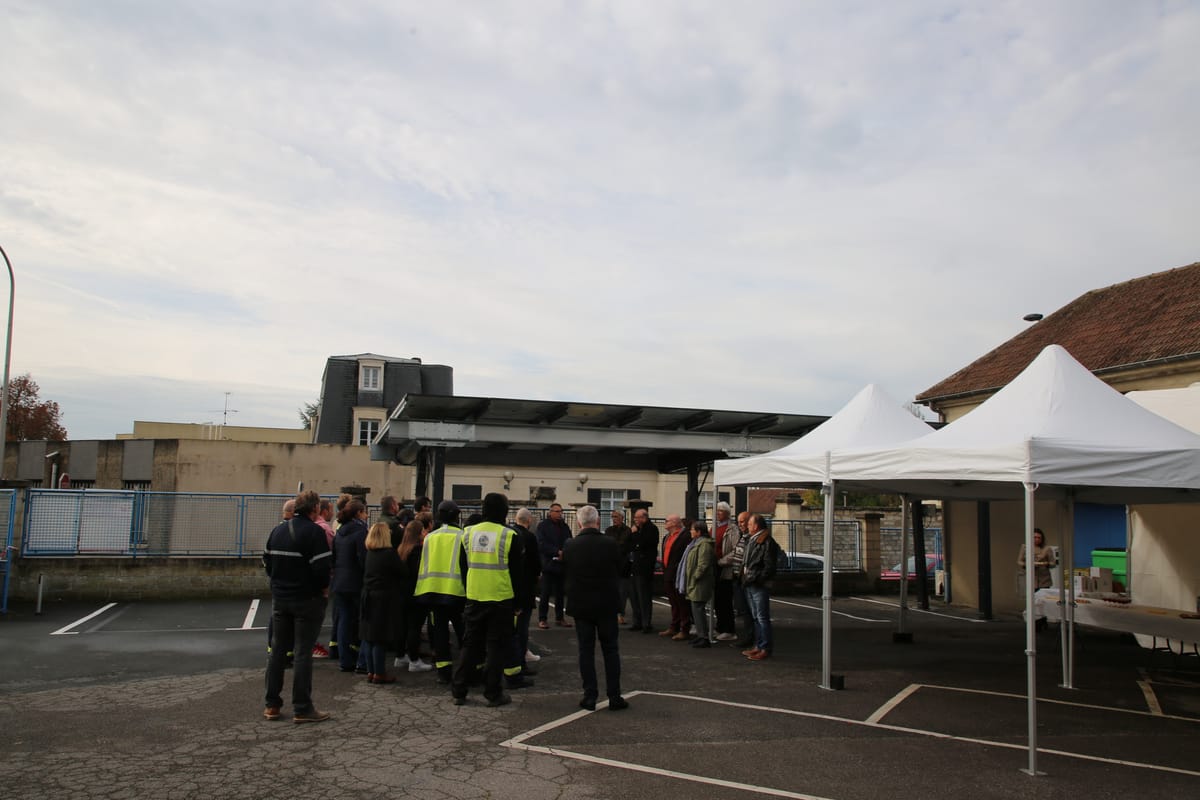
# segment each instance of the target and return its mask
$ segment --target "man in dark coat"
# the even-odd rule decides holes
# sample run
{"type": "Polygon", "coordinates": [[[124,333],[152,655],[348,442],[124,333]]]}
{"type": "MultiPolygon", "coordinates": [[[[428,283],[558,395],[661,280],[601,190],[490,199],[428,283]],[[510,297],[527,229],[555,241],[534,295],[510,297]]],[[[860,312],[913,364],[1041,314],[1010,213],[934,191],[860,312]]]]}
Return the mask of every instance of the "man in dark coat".
{"type": "Polygon", "coordinates": [[[312,650],[324,619],[331,567],[331,553],[325,533],[315,522],[320,507],[320,496],[313,490],[298,495],[295,501],[294,517],[279,524],[269,535],[262,557],[264,567],[269,577],[272,596],[272,643],[266,674],[265,719],[279,720],[287,652],[295,651],[292,694],[293,718],[294,723],[319,722],[329,718],[329,714],[316,709],[311,698],[312,678],[312,650]]]}
{"type": "Polygon", "coordinates": [[[625,522],[625,512],[620,509],[613,509],[611,513],[612,525],[605,530],[605,535],[611,537],[617,542],[621,558],[619,589],[620,601],[618,623],[625,624],[625,612],[631,598],[632,555],[632,530],[625,522]]]}
{"type": "Polygon", "coordinates": [[[571,627],[571,623],[565,619],[563,570],[561,561],[565,544],[571,537],[570,528],[564,520],[562,506],[556,502],[550,506],[548,517],[540,523],[535,531],[541,557],[542,573],[541,595],[538,611],[539,621],[538,626],[542,629],[548,629],[549,602],[553,594],[555,604],[555,612],[557,624],[564,627],[571,627]]]}
{"type": "Polygon", "coordinates": [[[617,613],[619,600],[620,551],[614,539],[603,535],[598,529],[599,515],[595,507],[588,505],[579,509],[576,516],[580,531],[578,536],[565,543],[563,556],[569,612],[576,621],[580,670],[583,692],[579,707],[594,711],[599,694],[595,664],[595,643],[598,636],[605,667],[606,689],[610,710],[628,709],[628,703],[621,695],[617,613]]]}
{"type": "Polygon", "coordinates": [[[526,664],[529,638],[529,629],[533,610],[535,606],[541,569],[541,562],[536,535],[529,529],[534,515],[526,508],[522,507],[515,514],[512,529],[516,532],[522,547],[523,567],[519,585],[514,587],[516,620],[513,641],[513,651],[505,670],[507,689],[531,687],[534,682],[528,678],[536,672],[526,664]]]}
{"type": "Polygon", "coordinates": [[[658,559],[659,532],[654,523],[650,521],[648,512],[644,507],[636,510],[633,516],[632,553],[632,574],[631,587],[633,624],[629,631],[653,632],[651,621],[653,594],[653,580],[656,563],[658,559]]]}

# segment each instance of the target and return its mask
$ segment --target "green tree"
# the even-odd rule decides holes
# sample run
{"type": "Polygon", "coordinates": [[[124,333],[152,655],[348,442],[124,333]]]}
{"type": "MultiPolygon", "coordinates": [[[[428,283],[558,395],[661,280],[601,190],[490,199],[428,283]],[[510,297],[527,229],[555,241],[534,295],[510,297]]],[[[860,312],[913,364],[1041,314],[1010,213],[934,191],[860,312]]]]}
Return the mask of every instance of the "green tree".
{"type": "Polygon", "coordinates": [[[319,409],[319,403],[316,401],[305,404],[297,410],[302,422],[303,429],[310,430],[319,409]]]}
{"type": "Polygon", "coordinates": [[[10,441],[44,440],[61,441],[67,440],[67,432],[61,423],[61,413],[58,403],[51,401],[43,401],[39,399],[40,387],[32,378],[30,374],[26,373],[10,380],[8,388],[8,418],[5,438],[10,441]]]}

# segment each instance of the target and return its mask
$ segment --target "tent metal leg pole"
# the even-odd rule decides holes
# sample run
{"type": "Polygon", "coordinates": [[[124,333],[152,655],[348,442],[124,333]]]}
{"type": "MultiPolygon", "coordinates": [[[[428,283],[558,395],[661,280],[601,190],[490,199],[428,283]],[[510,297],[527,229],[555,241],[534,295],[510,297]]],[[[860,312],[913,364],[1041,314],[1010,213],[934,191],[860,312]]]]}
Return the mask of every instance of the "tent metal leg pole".
{"type": "Polygon", "coordinates": [[[1074,585],[1073,574],[1074,552],[1074,495],[1072,491],[1067,497],[1067,519],[1065,528],[1067,539],[1069,543],[1068,550],[1070,559],[1067,563],[1072,566],[1069,575],[1069,579],[1071,591],[1069,607],[1064,609],[1067,613],[1061,616],[1066,621],[1067,635],[1067,666],[1065,688],[1074,688],[1075,644],[1074,610],[1075,606],[1073,593],[1074,585]]]}
{"type": "MultiPolygon", "coordinates": [[[[833,685],[831,669],[832,629],[832,582],[833,534],[835,485],[830,477],[822,488],[825,493],[824,502],[824,531],[823,552],[824,558],[822,582],[822,680],[819,688],[830,690],[837,688],[833,685]]],[[[827,476],[829,475],[827,453],[827,476]]]]}
{"type": "Polygon", "coordinates": [[[901,535],[901,554],[899,574],[899,609],[897,633],[899,641],[907,632],[908,588],[907,564],[909,556],[910,499],[908,495],[902,495],[901,535]]]}
{"type": "Polygon", "coordinates": [[[1037,710],[1035,618],[1034,607],[1034,587],[1035,572],[1033,543],[1035,484],[1024,483],[1025,505],[1025,557],[1026,646],[1028,706],[1028,768],[1023,771],[1032,776],[1038,775],[1037,766],[1037,710]]]}

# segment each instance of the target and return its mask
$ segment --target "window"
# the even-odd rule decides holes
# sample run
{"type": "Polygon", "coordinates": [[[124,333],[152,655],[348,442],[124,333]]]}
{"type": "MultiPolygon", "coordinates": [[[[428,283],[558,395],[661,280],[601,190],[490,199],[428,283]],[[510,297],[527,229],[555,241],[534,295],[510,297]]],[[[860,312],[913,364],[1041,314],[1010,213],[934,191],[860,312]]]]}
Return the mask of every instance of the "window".
{"type": "Polygon", "coordinates": [[[123,489],[140,492],[148,492],[151,488],[151,481],[139,481],[127,480],[123,482],[123,489]]]}
{"type": "MultiPolygon", "coordinates": [[[[698,499],[698,506],[703,515],[713,508],[713,491],[700,491],[698,499]]],[[[722,491],[719,495],[719,501],[728,503],[730,500],[730,496],[728,492],[722,491]]]]}
{"type": "Polygon", "coordinates": [[[600,513],[602,522],[608,521],[609,516],[614,509],[622,509],[627,498],[628,491],[624,489],[598,489],[598,503],[597,508],[600,513]]]}
{"type": "Polygon", "coordinates": [[[464,485],[454,484],[451,489],[451,496],[454,501],[459,502],[473,502],[478,503],[482,498],[482,485],[464,485]]]}
{"type": "Polygon", "coordinates": [[[369,445],[373,439],[377,436],[379,431],[380,421],[373,419],[360,419],[359,422],[357,443],[360,445],[369,445]]]}
{"type": "Polygon", "coordinates": [[[381,387],[381,376],[382,368],[378,366],[368,366],[364,365],[360,367],[360,389],[366,391],[380,391],[381,387]]]}

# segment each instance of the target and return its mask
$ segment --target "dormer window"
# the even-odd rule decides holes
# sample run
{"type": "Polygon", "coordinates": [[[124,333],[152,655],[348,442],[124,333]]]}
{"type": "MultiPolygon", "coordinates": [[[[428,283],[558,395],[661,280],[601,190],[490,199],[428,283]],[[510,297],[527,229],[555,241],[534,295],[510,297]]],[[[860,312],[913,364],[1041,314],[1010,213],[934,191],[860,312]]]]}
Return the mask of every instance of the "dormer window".
{"type": "Polygon", "coordinates": [[[362,365],[360,368],[360,390],[365,391],[381,391],[381,385],[382,367],[362,365]]]}

